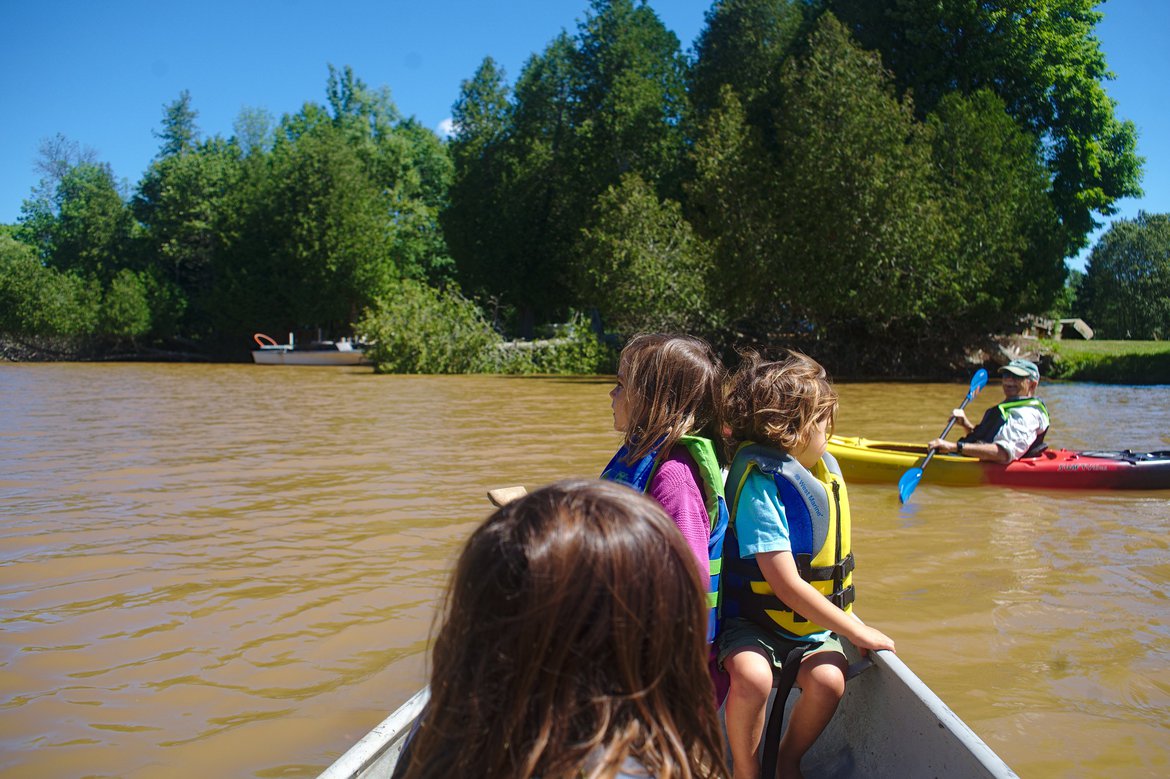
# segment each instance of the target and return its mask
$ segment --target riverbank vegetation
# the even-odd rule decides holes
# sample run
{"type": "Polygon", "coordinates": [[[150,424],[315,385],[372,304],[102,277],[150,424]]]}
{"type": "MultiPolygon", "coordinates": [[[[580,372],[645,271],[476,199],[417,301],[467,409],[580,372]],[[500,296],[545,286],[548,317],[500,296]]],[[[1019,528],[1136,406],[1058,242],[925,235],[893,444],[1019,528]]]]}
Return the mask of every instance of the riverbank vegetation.
{"type": "Polygon", "coordinates": [[[784,343],[806,349],[840,375],[936,375],[1024,317],[1072,306],[1063,259],[1083,248],[1097,217],[1110,215],[1117,199],[1140,193],[1135,127],[1117,117],[1102,84],[1109,74],[1092,29],[1101,17],[1090,0],[1034,0],[1010,12],[978,4],[908,0],[725,0],[713,4],[694,50],[687,54],[649,5],[631,0],[592,0],[575,33],[564,32],[531,57],[512,83],[489,56],[464,84],[453,110],[454,134],[445,141],[400,112],[386,88],[372,89],[349,68],[329,67],[324,100],[276,120],[260,109],[243,110],[230,135],[202,135],[194,100],[186,91],[164,109],[158,154],[139,182],[127,189],[95,155],[65,138],[52,139],[41,149],[43,179],[14,225],[0,233],[0,333],[23,343],[54,337],[81,351],[162,348],[218,357],[243,357],[253,331],[366,335],[380,371],[593,371],[612,368],[612,351],[588,332],[585,320],[619,340],[636,330],[681,329],[704,335],[723,348],[740,343],[784,343]],[[572,322],[557,338],[539,338],[553,323],[572,322]],[[506,346],[519,337],[537,346],[506,346]]]}
{"type": "Polygon", "coordinates": [[[1051,362],[1046,372],[1051,378],[1108,383],[1147,384],[1170,384],[1170,341],[1061,341],[1042,341],[1042,347],[1051,362]]]}

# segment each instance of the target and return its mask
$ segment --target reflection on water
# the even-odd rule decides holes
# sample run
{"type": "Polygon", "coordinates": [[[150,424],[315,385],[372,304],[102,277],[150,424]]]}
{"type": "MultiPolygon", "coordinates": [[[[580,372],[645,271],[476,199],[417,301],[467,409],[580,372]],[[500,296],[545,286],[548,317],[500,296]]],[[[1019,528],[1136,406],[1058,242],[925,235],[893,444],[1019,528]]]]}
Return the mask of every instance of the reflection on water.
{"type": "MultiPolygon", "coordinates": [[[[523,379],[488,377],[375,377],[365,369],[295,369],[246,366],[4,365],[0,367],[0,769],[4,776],[312,776],[421,684],[428,631],[452,558],[469,529],[487,513],[487,488],[597,473],[615,446],[604,379],[523,379]]],[[[1166,774],[1170,674],[1167,653],[1167,493],[1064,493],[933,486],[927,474],[909,507],[899,507],[895,486],[853,485],[860,613],[896,638],[904,659],[1024,776],[1166,774]]],[[[1078,448],[1170,448],[1167,389],[1062,385],[1043,388],[1056,423],[1051,439],[1078,448]]],[[[965,390],[956,385],[856,384],[841,387],[840,433],[925,441],[937,435],[965,390]]],[[[997,398],[994,384],[974,404],[978,413],[997,398]]]]}

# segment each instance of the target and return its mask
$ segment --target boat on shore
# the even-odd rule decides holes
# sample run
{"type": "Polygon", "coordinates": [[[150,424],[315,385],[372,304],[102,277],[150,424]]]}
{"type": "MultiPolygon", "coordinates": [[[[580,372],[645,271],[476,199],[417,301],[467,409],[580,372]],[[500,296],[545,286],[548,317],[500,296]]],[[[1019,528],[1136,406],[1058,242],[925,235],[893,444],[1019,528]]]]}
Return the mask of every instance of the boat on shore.
{"type": "MultiPolygon", "coordinates": [[[[992,485],[1034,488],[1076,489],[1126,489],[1149,490],[1170,489],[1170,451],[1140,452],[1124,451],[1077,451],[1065,449],[1046,449],[1037,456],[1018,460],[1006,465],[984,462],[974,458],[950,454],[933,456],[926,478],[932,483],[959,486],[992,485]]],[[[896,483],[910,468],[921,467],[927,454],[927,445],[865,439],[860,437],[830,436],[827,451],[837,459],[847,482],[896,483]]]]}
{"type": "Polygon", "coordinates": [[[311,342],[306,346],[296,346],[291,332],[287,344],[279,344],[272,338],[262,333],[257,333],[253,336],[259,348],[252,350],[254,364],[274,365],[342,366],[368,364],[369,362],[364,353],[364,343],[344,338],[337,341],[320,340],[311,342]]]}
{"type": "MultiPolygon", "coordinates": [[[[913,779],[935,777],[954,779],[1007,779],[1018,775],[892,652],[877,652],[862,660],[855,648],[843,640],[851,665],[845,695],[832,721],[802,761],[803,774],[810,779],[913,779]]],[[[425,687],[361,739],[320,775],[319,779],[389,779],[407,740],[430,695],[425,687]]],[[[789,712],[800,692],[794,689],[787,702],[789,712]]]]}

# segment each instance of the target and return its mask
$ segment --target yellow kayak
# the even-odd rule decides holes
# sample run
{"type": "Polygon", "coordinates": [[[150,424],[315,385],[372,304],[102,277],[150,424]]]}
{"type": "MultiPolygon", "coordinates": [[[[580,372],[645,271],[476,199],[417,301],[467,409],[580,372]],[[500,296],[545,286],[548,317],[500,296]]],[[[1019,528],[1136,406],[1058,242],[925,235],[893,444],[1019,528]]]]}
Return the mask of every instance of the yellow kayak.
{"type": "MultiPolygon", "coordinates": [[[[950,485],[996,484],[1009,486],[1069,489],[1170,489],[1170,451],[1149,452],[1115,451],[1076,451],[1061,449],[1048,449],[1038,456],[1019,460],[1007,465],[982,462],[977,459],[955,455],[937,455],[932,459],[926,479],[932,483],[950,485]]],[[[830,436],[828,452],[836,458],[847,481],[885,483],[896,483],[909,469],[922,466],[927,453],[927,445],[874,440],[860,437],[830,436]]]]}
{"type": "MultiPolygon", "coordinates": [[[[927,454],[927,445],[874,440],[858,437],[830,436],[827,451],[837,459],[847,482],[896,483],[908,469],[921,466],[927,454]]],[[[945,457],[937,455],[931,461],[929,480],[934,483],[960,485],[978,485],[986,482],[978,460],[967,457],[945,457]]]]}

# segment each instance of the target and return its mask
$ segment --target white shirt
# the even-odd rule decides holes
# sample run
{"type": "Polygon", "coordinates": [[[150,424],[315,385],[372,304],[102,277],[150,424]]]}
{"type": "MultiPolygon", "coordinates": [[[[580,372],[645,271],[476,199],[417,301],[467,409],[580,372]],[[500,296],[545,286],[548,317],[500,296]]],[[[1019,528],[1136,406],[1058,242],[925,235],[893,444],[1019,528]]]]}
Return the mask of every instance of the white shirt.
{"type": "Polygon", "coordinates": [[[1037,408],[1025,406],[1011,409],[1005,422],[996,435],[992,442],[1007,451],[1013,461],[1022,457],[1034,442],[1041,431],[1046,430],[1044,416],[1037,408]]]}

